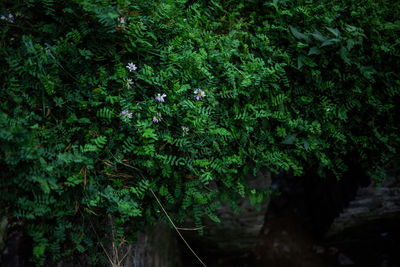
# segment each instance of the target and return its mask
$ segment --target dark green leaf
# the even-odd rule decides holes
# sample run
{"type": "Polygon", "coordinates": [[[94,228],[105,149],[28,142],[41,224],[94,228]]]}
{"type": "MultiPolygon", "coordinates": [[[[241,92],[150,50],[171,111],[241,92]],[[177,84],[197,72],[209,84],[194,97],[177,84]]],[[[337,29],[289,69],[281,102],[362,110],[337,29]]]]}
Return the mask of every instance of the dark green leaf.
{"type": "Polygon", "coordinates": [[[305,35],[297,30],[297,29],[291,26],[289,26],[289,28],[292,34],[298,39],[306,40],[307,39],[306,35],[305,35]]]}
{"type": "Polygon", "coordinates": [[[282,142],[284,144],[286,144],[290,145],[294,144],[294,143],[296,139],[297,134],[290,134],[292,135],[288,135],[282,142]]]}
{"type": "Polygon", "coordinates": [[[331,33],[335,35],[335,37],[339,37],[340,35],[340,34],[339,30],[335,28],[335,29],[328,27],[326,27],[327,30],[331,32],[331,33]]]}
{"type": "Polygon", "coordinates": [[[334,38],[333,39],[329,39],[323,42],[320,47],[329,46],[331,46],[339,42],[341,40],[334,38]]]}
{"type": "Polygon", "coordinates": [[[317,47],[314,47],[310,48],[310,49],[308,53],[308,55],[317,55],[321,54],[321,50],[317,47]]]}

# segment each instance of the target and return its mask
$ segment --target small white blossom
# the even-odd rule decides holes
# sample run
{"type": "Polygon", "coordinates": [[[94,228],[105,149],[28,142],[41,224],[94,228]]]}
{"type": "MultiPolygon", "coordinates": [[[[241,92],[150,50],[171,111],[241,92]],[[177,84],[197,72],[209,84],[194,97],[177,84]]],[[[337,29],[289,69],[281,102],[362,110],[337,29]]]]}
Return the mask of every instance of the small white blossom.
{"type": "Polygon", "coordinates": [[[132,84],[133,84],[132,79],[126,78],[124,78],[124,79],[127,89],[130,89],[132,84]]]}
{"type": "Polygon", "coordinates": [[[160,102],[165,102],[164,98],[168,95],[164,94],[161,94],[163,95],[159,94],[155,97],[155,101],[156,100],[160,102]]]}
{"type": "Polygon", "coordinates": [[[127,66],[126,66],[130,72],[135,71],[137,68],[135,64],[131,62],[130,63],[129,62],[127,66]]]}
{"type": "Polygon", "coordinates": [[[202,98],[206,96],[204,91],[200,89],[197,89],[194,91],[195,97],[197,100],[201,100],[202,98]]]}
{"type": "Polygon", "coordinates": [[[158,115],[153,117],[153,122],[156,123],[160,122],[162,119],[161,113],[157,113],[157,114],[158,115]]]}
{"type": "Polygon", "coordinates": [[[118,18],[117,19],[120,27],[121,26],[125,24],[125,17],[120,17],[118,18]]]}
{"type": "Polygon", "coordinates": [[[133,113],[129,113],[128,110],[123,110],[121,113],[122,116],[127,116],[128,118],[132,118],[133,113]]]}
{"type": "Polygon", "coordinates": [[[13,23],[14,21],[14,17],[10,12],[7,17],[3,15],[0,17],[1,20],[5,20],[10,23],[13,23]]]}
{"type": "Polygon", "coordinates": [[[187,135],[189,131],[189,128],[185,126],[181,126],[181,128],[183,132],[183,136],[187,135]]]}

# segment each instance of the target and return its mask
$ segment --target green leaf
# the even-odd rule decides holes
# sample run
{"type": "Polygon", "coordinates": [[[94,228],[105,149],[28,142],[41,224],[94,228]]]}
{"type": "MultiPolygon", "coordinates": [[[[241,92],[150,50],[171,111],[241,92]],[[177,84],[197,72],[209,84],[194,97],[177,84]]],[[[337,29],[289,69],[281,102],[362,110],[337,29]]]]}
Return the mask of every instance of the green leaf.
{"type": "Polygon", "coordinates": [[[220,220],[216,215],[212,214],[207,214],[209,218],[213,221],[217,223],[218,223],[222,222],[220,220]]]}
{"type": "Polygon", "coordinates": [[[321,50],[317,47],[314,47],[310,48],[310,49],[308,53],[308,55],[317,55],[321,54],[321,50]]]}
{"type": "Polygon", "coordinates": [[[339,42],[340,42],[340,40],[335,38],[331,39],[329,39],[323,42],[320,47],[331,46],[339,42]]]}
{"type": "Polygon", "coordinates": [[[257,203],[261,203],[263,199],[263,194],[261,193],[259,193],[257,199],[257,203]]]}
{"type": "Polygon", "coordinates": [[[302,55],[300,55],[299,57],[298,55],[297,62],[298,69],[301,69],[304,64],[303,60],[304,56],[302,55]]]}
{"type": "Polygon", "coordinates": [[[250,204],[253,206],[256,204],[256,195],[254,194],[250,194],[249,197],[250,204]]]}
{"type": "Polygon", "coordinates": [[[39,258],[44,255],[47,245],[47,243],[40,243],[35,246],[34,245],[33,252],[34,257],[39,258]]]}
{"type": "Polygon", "coordinates": [[[340,52],[339,52],[341,57],[346,64],[351,65],[351,61],[347,56],[348,53],[346,48],[345,47],[341,47],[340,52]]]}
{"type": "Polygon", "coordinates": [[[287,144],[289,145],[294,144],[294,143],[296,139],[297,134],[296,133],[294,134],[288,135],[282,142],[283,144],[287,144]]]}
{"type": "Polygon", "coordinates": [[[295,28],[291,26],[289,26],[289,28],[292,34],[298,39],[306,40],[307,39],[306,35],[300,32],[295,28]]]}
{"type": "Polygon", "coordinates": [[[335,37],[339,37],[340,35],[340,34],[339,30],[335,28],[335,29],[328,27],[326,27],[327,30],[331,32],[331,33],[335,35],[335,37]]]}
{"type": "Polygon", "coordinates": [[[149,128],[145,128],[147,129],[144,129],[142,137],[143,136],[145,138],[149,138],[157,140],[158,139],[156,134],[155,134],[153,129],[149,128]]]}
{"type": "Polygon", "coordinates": [[[327,38],[320,33],[319,31],[315,31],[312,35],[314,38],[315,39],[319,41],[324,42],[327,38]]]}
{"type": "Polygon", "coordinates": [[[160,195],[162,196],[166,196],[168,193],[168,189],[163,185],[162,185],[159,190],[160,195]]]}
{"type": "Polygon", "coordinates": [[[79,123],[85,124],[89,124],[92,122],[87,118],[81,118],[76,121],[79,123]]]}
{"type": "Polygon", "coordinates": [[[312,102],[313,102],[313,97],[311,96],[301,96],[300,98],[302,102],[306,103],[304,104],[308,104],[312,102]]]}
{"type": "Polygon", "coordinates": [[[304,140],[304,147],[307,151],[309,149],[310,145],[310,143],[306,140],[304,140]]]}

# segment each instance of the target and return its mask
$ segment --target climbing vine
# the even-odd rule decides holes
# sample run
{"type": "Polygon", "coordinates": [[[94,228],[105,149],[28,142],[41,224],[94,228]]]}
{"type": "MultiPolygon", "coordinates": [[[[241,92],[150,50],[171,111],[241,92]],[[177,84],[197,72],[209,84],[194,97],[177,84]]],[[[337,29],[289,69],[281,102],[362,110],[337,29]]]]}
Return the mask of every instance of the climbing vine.
{"type": "Polygon", "coordinates": [[[218,222],[215,210],[222,200],[234,206],[237,200],[247,196],[255,206],[268,196],[268,191],[255,191],[249,184],[249,177],[263,167],[273,172],[290,172],[299,176],[307,169],[315,169],[322,176],[327,174],[339,177],[347,168],[346,157],[354,157],[375,180],[382,181],[386,166],[398,161],[400,76],[399,43],[399,4],[382,1],[289,1],[208,1],[48,0],[6,1],[0,5],[0,124],[1,214],[22,225],[34,242],[32,261],[39,265],[58,261],[69,255],[86,255],[93,265],[107,261],[100,245],[110,243],[108,217],[113,216],[118,240],[134,240],[137,232],[158,220],[167,220],[150,191],[157,194],[174,222],[179,223],[190,216],[200,230],[204,216],[218,222]]]}

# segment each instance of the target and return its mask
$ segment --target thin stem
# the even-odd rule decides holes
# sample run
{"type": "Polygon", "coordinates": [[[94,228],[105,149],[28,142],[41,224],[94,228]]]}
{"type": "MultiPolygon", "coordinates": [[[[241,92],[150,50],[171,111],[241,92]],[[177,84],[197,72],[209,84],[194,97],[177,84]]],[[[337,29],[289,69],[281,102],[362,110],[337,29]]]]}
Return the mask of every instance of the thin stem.
{"type": "Polygon", "coordinates": [[[161,203],[155,194],[152,189],[149,189],[155,198],[165,214],[173,226],[175,230],[176,230],[178,234],[184,242],[186,245],[190,250],[196,257],[202,265],[206,267],[205,263],[203,262],[190,246],[184,238],[169,216],[167,212],[165,210],[161,203]]]}

